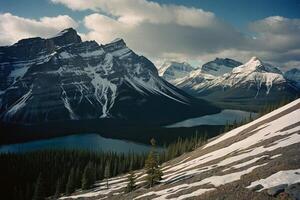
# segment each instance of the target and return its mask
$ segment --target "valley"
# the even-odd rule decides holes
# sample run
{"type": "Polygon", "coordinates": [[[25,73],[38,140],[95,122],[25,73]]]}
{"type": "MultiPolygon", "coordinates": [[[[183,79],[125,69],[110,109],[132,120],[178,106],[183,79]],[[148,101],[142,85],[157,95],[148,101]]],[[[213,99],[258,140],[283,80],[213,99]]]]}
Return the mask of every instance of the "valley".
{"type": "MultiPolygon", "coordinates": [[[[300,165],[299,149],[300,141],[300,71],[298,67],[289,69],[266,62],[254,55],[244,62],[228,58],[217,57],[204,63],[193,61],[193,65],[177,60],[166,60],[158,67],[162,60],[149,59],[134,52],[122,38],[117,38],[103,44],[71,28],[66,28],[56,34],[45,37],[39,36],[20,39],[15,43],[0,47],[0,172],[5,184],[0,188],[5,190],[2,195],[4,199],[24,200],[81,199],[167,200],[172,199],[296,199],[300,198],[300,165]]],[[[130,38],[128,44],[133,44],[130,38]]],[[[131,18],[121,19],[126,21],[131,18]]]]}

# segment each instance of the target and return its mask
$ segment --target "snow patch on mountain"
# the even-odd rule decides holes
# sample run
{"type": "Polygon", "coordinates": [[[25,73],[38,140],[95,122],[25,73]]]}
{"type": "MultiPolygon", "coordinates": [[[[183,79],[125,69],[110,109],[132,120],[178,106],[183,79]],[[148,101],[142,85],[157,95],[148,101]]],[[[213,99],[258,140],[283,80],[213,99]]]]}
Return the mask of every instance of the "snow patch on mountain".
{"type": "Polygon", "coordinates": [[[261,191],[270,188],[280,185],[285,184],[289,185],[293,184],[298,183],[300,182],[300,169],[296,169],[294,170],[290,170],[280,171],[264,179],[261,179],[253,182],[246,188],[252,188],[256,186],[261,185],[264,187],[258,191],[261,191]]]}

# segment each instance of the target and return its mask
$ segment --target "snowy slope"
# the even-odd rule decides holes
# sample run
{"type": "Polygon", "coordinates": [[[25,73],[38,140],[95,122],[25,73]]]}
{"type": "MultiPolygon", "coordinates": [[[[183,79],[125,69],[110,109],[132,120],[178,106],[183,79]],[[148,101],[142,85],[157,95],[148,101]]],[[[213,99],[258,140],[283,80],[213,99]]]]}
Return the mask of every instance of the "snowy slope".
{"type": "MultiPolygon", "coordinates": [[[[97,196],[98,199],[153,199],[157,200],[172,199],[276,199],[276,195],[285,191],[284,195],[295,198],[300,189],[296,184],[300,184],[300,156],[299,152],[300,144],[300,98],[254,121],[226,133],[212,140],[204,146],[162,165],[164,175],[160,185],[148,190],[141,188],[129,194],[122,194],[122,190],[126,185],[126,175],[114,178],[109,181],[112,185],[108,190],[104,187],[96,188],[92,191],[85,193],[79,193],[65,198],[76,199],[80,197],[93,197],[97,196]]],[[[145,176],[141,176],[143,171],[136,172],[138,185],[142,187],[145,176]]],[[[99,183],[100,186],[106,183],[99,183]]]]}

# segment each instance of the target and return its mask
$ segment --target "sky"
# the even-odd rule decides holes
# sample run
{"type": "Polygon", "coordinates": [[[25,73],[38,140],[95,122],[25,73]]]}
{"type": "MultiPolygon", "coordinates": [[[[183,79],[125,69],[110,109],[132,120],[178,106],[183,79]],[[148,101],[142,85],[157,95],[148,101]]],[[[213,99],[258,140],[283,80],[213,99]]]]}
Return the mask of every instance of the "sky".
{"type": "Polygon", "coordinates": [[[296,67],[300,69],[300,0],[254,0],[250,1],[232,0],[108,0],[0,0],[0,45],[10,45],[23,38],[39,36],[47,38],[53,36],[65,28],[72,27],[76,29],[83,40],[95,40],[101,44],[108,43],[116,38],[123,38],[128,46],[137,53],[146,56],[158,66],[168,60],[183,62],[188,62],[194,65],[200,65],[217,57],[229,57],[244,62],[255,56],[284,70],[296,67]]]}

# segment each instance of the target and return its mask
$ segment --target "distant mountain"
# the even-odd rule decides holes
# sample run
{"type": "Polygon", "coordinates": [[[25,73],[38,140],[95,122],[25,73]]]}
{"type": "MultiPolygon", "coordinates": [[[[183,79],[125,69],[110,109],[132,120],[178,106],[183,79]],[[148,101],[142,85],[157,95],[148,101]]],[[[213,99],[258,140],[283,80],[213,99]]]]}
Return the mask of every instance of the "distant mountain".
{"type": "Polygon", "coordinates": [[[200,92],[200,91],[205,89],[206,87],[210,85],[211,81],[215,80],[217,77],[210,74],[203,73],[202,70],[203,69],[198,69],[189,73],[187,76],[174,80],[172,83],[178,87],[192,94],[194,94],[194,91],[200,92]]]}
{"type": "Polygon", "coordinates": [[[230,107],[239,108],[244,105],[243,109],[252,110],[258,110],[264,105],[280,101],[282,99],[294,98],[298,96],[300,92],[298,85],[299,81],[298,76],[299,70],[293,70],[284,74],[279,69],[269,64],[263,62],[255,56],[246,63],[231,69],[231,71],[220,76],[214,76],[210,74],[204,73],[202,69],[191,72],[186,76],[175,82],[173,82],[176,86],[197,97],[206,99],[212,102],[217,103],[223,107],[230,107]]]}
{"type": "Polygon", "coordinates": [[[191,92],[190,88],[197,89],[197,88],[204,89],[209,82],[226,73],[231,72],[234,67],[241,65],[241,63],[237,61],[227,58],[217,58],[213,61],[207,62],[199,68],[195,68],[185,62],[181,63],[169,61],[164,63],[159,69],[159,75],[163,78],[169,82],[182,89],[191,92]]]}
{"type": "Polygon", "coordinates": [[[0,47],[0,117],[1,123],[0,128],[9,128],[0,132],[15,133],[30,132],[34,131],[40,135],[44,132],[56,133],[61,132],[94,131],[114,128],[115,132],[118,126],[103,122],[116,121],[122,124],[163,124],[189,117],[218,112],[220,110],[203,100],[196,99],[170,84],[158,76],[158,72],[154,64],[144,57],[136,54],[128,48],[122,39],[117,39],[107,45],[99,45],[94,41],[83,42],[74,29],[67,29],[50,39],[36,38],[24,39],[11,46],[0,47]]]}
{"type": "Polygon", "coordinates": [[[299,68],[296,68],[292,69],[284,73],[284,76],[288,82],[289,81],[292,84],[296,86],[298,88],[300,88],[300,70],[299,68]]]}
{"type": "Polygon", "coordinates": [[[253,121],[208,141],[208,143],[194,150],[179,157],[162,164],[161,168],[164,174],[160,183],[149,189],[144,187],[146,182],[145,169],[136,171],[135,170],[137,189],[127,194],[122,193],[128,184],[127,174],[109,179],[110,187],[108,188],[104,187],[106,180],[98,182],[94,189],[83,192],[79,191],[69,196],[62,197],[66,199],[107,199],[142,200],[146,199],[153,200],[163,199],[174,200],[209,199],[207,200],[224,199],[240,200],[253,199],[299,199],[300,169],[300,156],[299,152],[300,144],[300,108],[300,99],[298,99],[276,110],[253,121]]]}
{"type": "Polygon", "coordinates": [[[213,61],[208,62],[203,65],[202,64],[201,72],[207,74],[209,74],[215,76],[221,76],[225,74],[226,73],[231,72],[233,68],[238,66],[242,65],[242,63],[228,58],[222,59],[224,58],[217,58],[213,61]]]}
{"type": "Polygon", "coordinates": [[[159,75],[160,76],[166,80],[171,83],[175,80],[179,78],[185,77],[187,75],[191,72],[195,70],[191,65],[185,62],[179,63],[181,62],[169,61],[167,62],[166,62],[160,67],[158,71],[159,75]]]}

